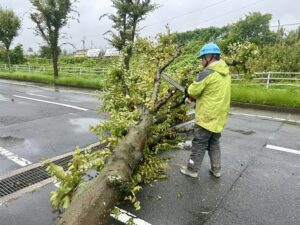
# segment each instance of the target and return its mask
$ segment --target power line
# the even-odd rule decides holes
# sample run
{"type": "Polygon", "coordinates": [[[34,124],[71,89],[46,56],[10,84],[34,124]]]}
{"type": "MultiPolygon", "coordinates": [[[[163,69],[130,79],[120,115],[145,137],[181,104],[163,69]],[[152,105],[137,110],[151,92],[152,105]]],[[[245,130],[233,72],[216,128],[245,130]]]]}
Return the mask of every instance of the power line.
{"type": "Polygon", "coordinates": [[[192,11],[176,16],[165,19],[159,22],[148,25],[147,24],[144,28],[150,27],[156,25],[164,23],[171,20],[177,19],[183,17],[187,15],[193,14],[197,12],[202,11],[205,9],[207,9],[220,4],[229,0],[222,0],[212,4],[205,7],[200,8],[196,10],[192,11]]]}
{"type": "MultiPolygon", "coordinates": [[[[285,24],[280,25],[280,27],[290,26],[299,25],[300,25],[300,22],[295,23],[285,24]]],[[[269,27],[278,27],[278,25],[272,25],[269,27]]]]}
{"type": "Polygon", "coordinates": [[[254,2],[245,6],[241,7],[238,8],[230,11],[224,14],[216,16],[218,17],[213,17],[209,19],[201,21],[191,25],[192,26],[202,24],[213,20],[218,19],[221,17],[223,17],[231,14],[237,11],[239,11],[245,8],[248,8],[261,3],[265,0],[261,0],[254,2]]]}

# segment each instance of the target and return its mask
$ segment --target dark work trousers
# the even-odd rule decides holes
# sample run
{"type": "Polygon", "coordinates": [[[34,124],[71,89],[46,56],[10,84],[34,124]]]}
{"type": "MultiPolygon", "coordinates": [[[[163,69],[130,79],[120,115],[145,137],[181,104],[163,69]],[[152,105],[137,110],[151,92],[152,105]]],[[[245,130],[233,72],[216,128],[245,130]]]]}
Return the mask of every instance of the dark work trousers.
{"type": "Polygon", "coordinates": [[[187,166],[190,171],[197,172],[201,165],[205,154],[206,150],[208,150],[209,158],[210,156],[211,169],[216,172],[220,172],[221,168],[221,157],[220,144],[219,140],[221,136],[221,133],[214,133],[196,124],[194,126],[194,137],[192,141],[192,150],[189,161],[187,166]]]}

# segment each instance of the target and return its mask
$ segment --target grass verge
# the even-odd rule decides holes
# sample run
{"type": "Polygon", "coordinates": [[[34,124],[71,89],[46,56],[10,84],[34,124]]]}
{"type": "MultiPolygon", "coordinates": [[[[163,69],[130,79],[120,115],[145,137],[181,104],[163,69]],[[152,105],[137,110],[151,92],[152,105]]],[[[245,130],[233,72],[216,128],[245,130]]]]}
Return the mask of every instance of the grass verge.
{"type": "Polygon", "coordinates": [[[245,103],[249,103],[265,105],[277,106],[293,108],[300,108],[300,88],[297,87],[285,89],[281,88],[267,88],[263,86],[243,85],[232,85],[232,94],[231,99],[234,101],[245,103]]]}
{"type": "Polygon", "coordinates": [[[16,73],[17,72],[10,73],[4,72],[0,72],[0,78],[15,80],[26,81],[43,83],[52,85],[53,83],[60,85],[71,86],[89,88],[99,89],[100,87],[100,82],[103,76],[99,75],[83,75],[65,74],[63,73],[59,74],[59,78],[55,81],[52,73],[24,73],[20,72],[16,73]]]}

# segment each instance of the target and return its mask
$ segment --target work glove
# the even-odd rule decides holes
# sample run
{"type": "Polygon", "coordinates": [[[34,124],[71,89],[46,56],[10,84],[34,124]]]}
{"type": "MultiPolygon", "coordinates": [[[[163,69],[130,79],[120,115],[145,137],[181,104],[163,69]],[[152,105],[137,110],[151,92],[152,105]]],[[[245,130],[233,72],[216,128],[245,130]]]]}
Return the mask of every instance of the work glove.
{"type": "Polygon", "coordinates": [[[192,104],[196,102],[194,101],[196,101],[193,97],[189,96],[187,88],[185,88],[185,92],[184,103],[187,104],[192,104]]]}
{"type": "Polygon", "coordinates": [[[185,99],[185,104],[191,104],[195,103],[195,100],[193,98],[187,97],[185,99]]]}

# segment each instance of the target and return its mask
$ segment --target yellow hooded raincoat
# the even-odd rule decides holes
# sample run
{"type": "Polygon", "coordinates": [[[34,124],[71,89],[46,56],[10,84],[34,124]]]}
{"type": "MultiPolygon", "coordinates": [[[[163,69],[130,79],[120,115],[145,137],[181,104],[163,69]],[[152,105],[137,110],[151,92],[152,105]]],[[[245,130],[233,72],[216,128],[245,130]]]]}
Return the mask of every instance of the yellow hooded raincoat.
{"type": "Polygon", "coordinates": [[[212,132],[217,133],[222,132],[226,124],[229,111],[230,107],[231,83],[231,77],[229,74],[229,68],[223,60],[219,60],[211,64],[202,71],[194,81],[188,88],[188,94],[196,99],[195,119],[197,124],[202,127],[212,132]]]}

